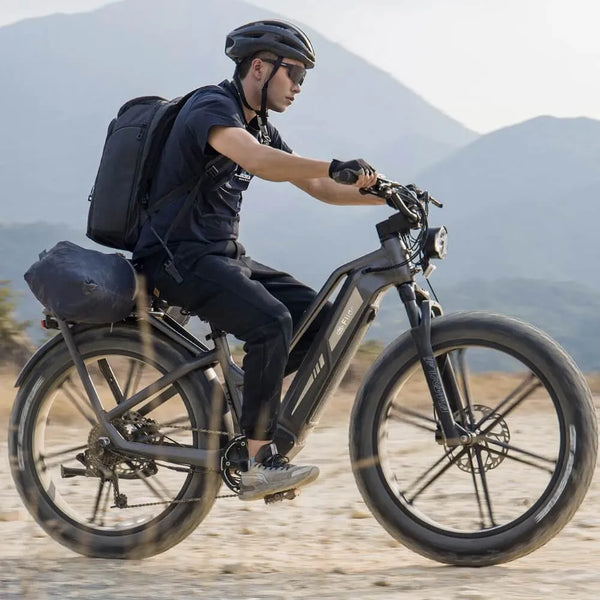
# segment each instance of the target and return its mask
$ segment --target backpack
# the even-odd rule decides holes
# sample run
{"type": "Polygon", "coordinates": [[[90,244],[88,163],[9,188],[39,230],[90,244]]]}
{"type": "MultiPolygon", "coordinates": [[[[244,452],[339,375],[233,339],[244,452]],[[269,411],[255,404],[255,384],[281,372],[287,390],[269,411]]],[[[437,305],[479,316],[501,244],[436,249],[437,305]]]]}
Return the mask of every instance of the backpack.
{"type": "Polygon", "coordinates": [[[187,100],[198,90],[194,90],[184,96],[169,100],[156,96],[149,96],[134,98],[123,105],[109,126],[96,179],[88,199],[90,203],[86,235],[95,242],[112,248],[131,251],[135,248],[142,226],[150,215],[168,202],[200,185],[203,173],[208,173],[215,179],[229,160],[221,156],[205,165],[200,172],[148,206],[149,191],[163,148],[177,116],[187,100]]]}

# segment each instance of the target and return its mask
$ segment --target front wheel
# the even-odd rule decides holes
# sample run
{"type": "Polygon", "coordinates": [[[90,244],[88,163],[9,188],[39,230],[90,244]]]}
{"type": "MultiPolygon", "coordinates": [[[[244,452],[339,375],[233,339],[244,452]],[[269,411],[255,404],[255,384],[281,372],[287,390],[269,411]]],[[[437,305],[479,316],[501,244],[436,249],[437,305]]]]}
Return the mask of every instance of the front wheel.
{"type": "Polygon", "coordinates": [[[452,448],[445,444],[410,333],[399,337],[378,359],[360,389],[351,419],[350,448],[354,473],[363,498],[381,524],[395,538],[418,553],[437,561],[456,565],[481,566],[503,563],[520,557],[544,545],[567,524],[583,500],[593,475],[597,449],[597,425],[591,394],[583,376],[566,353],[541,331],[514,319],[483,313],[459,313],[432,320],[431,342],[448,395],[453,399],[454,418],[472,433],[470,444],[452,448]],[[449,381],[456,383],[453,395],[449,381]]]}

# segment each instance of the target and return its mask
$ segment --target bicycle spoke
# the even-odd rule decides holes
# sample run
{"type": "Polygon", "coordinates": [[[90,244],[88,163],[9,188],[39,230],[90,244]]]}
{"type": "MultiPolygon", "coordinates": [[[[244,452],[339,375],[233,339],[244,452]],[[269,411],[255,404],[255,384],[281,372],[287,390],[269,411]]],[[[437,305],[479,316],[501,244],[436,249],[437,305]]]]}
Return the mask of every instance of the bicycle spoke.
{"type": "Polygon", "coordinates": [[[89,519],[89,523],[93,523],[96,521],[96,517],[98,513],[98,510],[100,505],[105,484],[108,483],[108,490],[110,490],[110,486],[112,485],[111,481],[104,478],[100,476],[99,481],[98,489],[91,518],[89,519]]]}
{"type": "Polygon", "coordinates": [[[428,488],[451,467],[453,466],[456,461],[464,455],[468,448],[462,448],[454,457],[452,453],[455,449],[448,450],[434,464],[415,480],[409,484],[405,491],[402,492],[408,502],[412,504],[416,498],[424,492],[428,488]],[[407,492],[425,478],[445,460],[448,461],[433,475],[428,479],[424,485],[420,487],[414,495],[410,498],[408,497],[407,492]]]}
{"type": "Polygon", "coordinates": [[[429,427],[414,420],[406,418],[404,414],[415,419],[420,419],[429,423],[436,424],[436,421],[432,418],[412,410],[401,407],[393,406],[388,415],[388,417],[395,421],[402,422],[433,433],[436,431],[435,427],[429,427]]]}
{"type": "Polygon", "coordinates": [[[131,360],[127,375],[125,387],[123,394],[123,398],[128,398],[133,391],[138,389],[139,384],[145,365],[145,363],[139,361],[131,360]]]}
{"type": "Polygon", "coordinates": [[[494,417],[492,424],[486,427],[482,434],[489,432],[497,423],[511,412],[536,389],[542,385],[542,384],[533,373],[529,373],[525,380],[518,385],[514,390],[489,413],[483,416],[481,420],[476,423],[474,427],[480,429],[485,422],[494,417]],[[509,404],[506,412],[502,413],[500,411],[509,404]],[[512,400],[516,397],[516,400],[512,400]]]}
{"type": "Polygon", "coordinates": [[[107,383],[112,393],[116,403],[119,404],[125,398],[114,373],[106,358],[103,358],[98,361],[98,366],[100,371],[107,383]]]}
{"type": "MultiPolygon", "coordinates": [[[[38,457],[37,462],[44,462],[44,469],[49,469],[54,467],[64,462],[64,455],[72,454],[78,451],[83,450],[87,448],[87,443],[85,444],[53,452],[45,455],[41,453],[38,457]],[[56,458],[60,459],[52,462],[48,462],[48,459],[54,459],[56,458]]],[[[75,455],[69,460],[76,460],[75,455]]]]}
{"type": "MultiPolygon", "coordinates": [[[[475,421],[475,419],[472,407],[470,392],[468,381],[467,369],[466,365],[465,356],[466,349],[462,348],[458,352],[458,369],[460,376],[467,412],[468,422],[471,426],[475,421]]],[[[465,408],[461,406],[461,414],[465,408]]],[[[463,413],[463,423],[466,423],[463,413]]]]}
{"type": "MultiPolygon", "coordinates": [[[[500,446],[508,450],[521,453],[532,458],[535,458],[543,462],[545,462],[555,466],[557,461],[553,458],[549,458],[521,448],[512,444],[510,444],[488,437],[484,437],[483,440],[487,443],[489,443],[500,446]]],[[[481,437],[477,440],[480,441],[481,437]]]]}
{"type": "MultiPolygon", "coordinates": [[[[525,459],[514,456],[510,453],[506,454],[498,450],[484,446],[480,446],[486,451],[492,454],[499,455],[518,463],[530,466],[553,475],[555,469],[553,468],[547,467],[525,459]]],[[[498,445],[514,450],[523,452],[527,455],[530,455],[543,461],[548,462],[556,467],[556,460],[552,460],[523,451],[513,446],[503,444],[499,442],[498,445]]]]}
{"type": "Polygon", "coordinates": [[[55,458],[61,456],[87,448],[87,443],[80,445],[71,447],[60,450],[55,451],[51,453],[44,455],[40,455],[40,458],[45,460],[55,458]]]}
{"type": "Polygon", "coordinates": [[[186,414],[181,416],[167,421],[161,421],[161,428],[164,427],[174,426],[183,424],[191,426],[190,423],[189,418],[186,414]]]}
{"type": "Polygon", "coordinates": [[[480,523],[482,530],[485,526],[485,520],[482,503],[481,497],[478,485],[473,462],[473,453],[472,449],[468,449],[468,454],[472,479],[479,512],[480,523]]]}
{"type": "Polygon", "coordinates": [[[170,491],[166,486],[159,478],[155,478],[154,480],[158,487],[160,487],[168,499],[172,495],[170,491]]]}
{"type": "Polygon", "coordinates": [[[139,408],[137,411],[141,416],[145,416],[163,404],[168,400],[177,394],[178,392],[174,385],[171,385],[157,396],[139,408]]]}
{"type": "Polygon", "coordinates": [[[97,424],[95,416],[90,415],[91,408],[87,404],[87,399],[83,400],[83,404],[81,401],[83,396],[72,380],[69,376],[63,383],[60,388],[79,413],[93,426],[97,424]],[[66,385],[70,385],[73,389],[71,392],[66,385]]]}
{"type": "Polygon", "coordinates": [[[490,494],[488,486],[486,473],[483,462],[481,458],[481,448],[475,445],[474,449],[480,476],[485,499],[489,518],[492,526],[497,526],[493,515],[493,511],[492,507],[490,494]]]}
{"type": "Polygon", "coordinates": [[[159,490],[152,484],[147,476],[142,473],[140,469],[136,468],[130,461],[127,461],[128,466],[130,466],[140,481],[145,484],[148,489],[161,501],[168,501],[169,498],[161,494],[159,490]]]}
{"type": "Polygon", "coordinates": [[[107,486],[103,505],[101,511],[101,517],[99,525],[104,527],[105,523],[105,518],[109,504],[109,500],[111,496],[112,481],[109,481],[109,485],[107,486]]]}

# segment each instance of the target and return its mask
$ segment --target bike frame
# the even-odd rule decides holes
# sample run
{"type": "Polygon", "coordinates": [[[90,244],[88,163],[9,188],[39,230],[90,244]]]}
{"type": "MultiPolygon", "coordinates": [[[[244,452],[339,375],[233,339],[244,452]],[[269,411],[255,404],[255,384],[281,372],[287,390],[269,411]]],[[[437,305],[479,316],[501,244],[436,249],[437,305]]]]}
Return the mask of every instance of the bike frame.
{"type": "MultiPolygon", "coordinates": [[[[382,247],[337,269],[328,279],[305,314],[291,341],[292,349],[337,290],[327,319],[314,340],[283,398],[275,438],[279,450],[283,455],[293,456],[303,447],[306,437],[317,424],[327,399],[336,388],[376,314],[382,294],[393,285],[398,289],[409,319],[411,330],[445,441],[451,447],[465,442],[469,435],[454,419],[455,411],[461,406],[460,395],[450,363],[445,357],[439,361],[434,358],[430,340],[431,315],[442,313],[422,294],[417,295],[414,274],[418,271],[412,264],[402,236],[410,231],[410,225],[402,214],[397,213],[376,226],[382,247]]],[[[145,317],[152,326],[192,353],[192,358],[128,398],[124,399],[108,363],[99,366],[118,404],[108,412],[104,410],[69,325],[64,321],[56,319],[94,412],[115,449],[121,453],[196,467],[212,468],[220,462],[221,450],[154,445],[126,440],[110,422],[134,409],[143,416],[170,398],[169,385],[197,370],[204,370],[209,379],[215,378],[214,367],[220,364],[224,377],[224,390],[231,417],[229,434],[231,438],[241,433],[239,427],[242,405],[243,371],[232,359],[224,332],[212,331],[215,348],[211,350],[164,312],[150,311],[145,317]]]]}

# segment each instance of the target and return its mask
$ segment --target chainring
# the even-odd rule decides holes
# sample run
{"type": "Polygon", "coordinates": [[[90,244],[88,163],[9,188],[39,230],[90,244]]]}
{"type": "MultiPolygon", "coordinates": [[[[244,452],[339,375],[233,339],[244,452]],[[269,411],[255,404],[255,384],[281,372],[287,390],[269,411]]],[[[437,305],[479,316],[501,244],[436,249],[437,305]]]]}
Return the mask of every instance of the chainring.
{"type": "Polygon", "coordinates": [[[246,464],[248,460],[247,442],[245,436],[237,436],[230,441],[223,453],[221,460],[221,474],[224,481],[229,488],[238,495],[240,491],[241,477],[241,471],[246,468],[246,464]]]}

